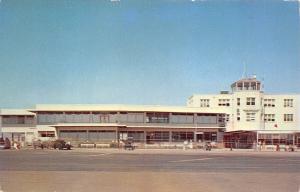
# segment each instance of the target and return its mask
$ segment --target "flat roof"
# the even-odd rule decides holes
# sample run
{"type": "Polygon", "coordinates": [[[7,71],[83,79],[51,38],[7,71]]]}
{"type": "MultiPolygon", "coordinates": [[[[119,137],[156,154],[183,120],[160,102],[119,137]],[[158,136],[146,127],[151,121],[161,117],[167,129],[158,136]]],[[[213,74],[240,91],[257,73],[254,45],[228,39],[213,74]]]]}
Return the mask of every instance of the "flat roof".
{"type": "Polygon", "coordinates": [[[115,123],[57,123],[59,124],[51,125],[49,126],[51,127],[125,127],[126,125],[119,124],[115,123]]]}
{"type": "Polygon", "coordinates": [[[214,126],[210,127],[208,126],[204,126],[204,127],[196,125],[195,126],[189,125],[191,126],[175,125],[129,125],[114,123],[61,123],[57,124],[48,126],[51,127],[83,127],[81,128],[88,127],[121,127],[126,128],[124,127],[133,128],[175,128],[173,129],[178,128],[186,129],[184,128],[201,129],[222,129],[225,127],[218,127],[214,126]]]}
{"type": "Polygon", "coordinates": [[[38,104],[35,109],[28,109],[28,111],[35,112],[47,112],[64,111],[68,112],[69,111],[84,111],[82,112],[91,111],[100,111],[111,112],[115,111],[126,112],[162,112],[193,113],[209,113],[214,114],[223,113],[222,110],[206,108],[191,107],[181,106],[171,106],[149,105],[133,105],[111,104],[103,104],[105,105],[91,104],[86,105],[78,104],[38,104]]]}
{"type": "Polygon", "coordinates": [[[0,115],[30,115],[34,116],[36,114],[34,113],[33,113],[25,109],[0,109],[0,115]]]}

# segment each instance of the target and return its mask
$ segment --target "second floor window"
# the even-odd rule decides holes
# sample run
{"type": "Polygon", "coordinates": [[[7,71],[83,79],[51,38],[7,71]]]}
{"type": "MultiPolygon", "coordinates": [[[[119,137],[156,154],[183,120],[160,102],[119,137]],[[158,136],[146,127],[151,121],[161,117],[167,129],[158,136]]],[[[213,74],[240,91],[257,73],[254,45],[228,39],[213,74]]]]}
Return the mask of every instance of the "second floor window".
{"type": "Polygon", "coordinates": [[[255,121],[255,113],[251,112],[252,113],[246,113],[246,121],[251,122],[251,121],[255,121]]]}
{"type": "Polygon", "coordinates": [[[255,105],[255,98],[253,97],[247,97],[246,104],[247,105],[255,105]]]}
{"type": "Polygon", "coordinates": [[[240,106],[240,98],[237,98],[237,106],[240,106]]]}
{"type": "Polygon", "coordinates": [[[264,121],[267,122],[274,122],[275,120],[275,114],[265,114],[264,117],[264,121]]]}
{"type": "Polygon", "coordinates": [[[284,99],[284,107],[293,107],[293,99],[284,99]]]}
{"type": "Polygon", "coordinates": [[[221,99],[217,100],[219,101],[218,105],[221,106],[230,106],[230,99],[221,99]]]}
{"type": "Polygon", "coordinates": [[[275,99],[264,99],[264,107],[275,107],[275,99]]]}
{"type": "Polygon", "coordinates": [[[200,107],[209,107],[210,106],[209,103],[209,99],[200,99],[200,107]]]}
{"type": "Polygon", "coordinates": [[[287,122],[292,122],[293,120],[293,114],[284,114],[284,121],[287,122]]]}

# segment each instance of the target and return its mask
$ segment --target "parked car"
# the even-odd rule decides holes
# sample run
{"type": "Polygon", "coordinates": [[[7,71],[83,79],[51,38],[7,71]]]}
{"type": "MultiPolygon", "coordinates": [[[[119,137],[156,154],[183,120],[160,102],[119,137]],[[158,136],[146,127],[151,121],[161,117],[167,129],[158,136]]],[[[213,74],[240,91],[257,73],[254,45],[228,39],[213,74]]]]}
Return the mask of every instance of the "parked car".
{"type": "Polygon", "coordinates": [[[63,141],[65,140],[57,139],[59,140],[55,140],[53,143],[53,148],[55,149],[64,150],[62,149],[71,150],[71,146],[72,147],[70,143],[63,141]]]}
{"type": "Polygon", "coordinates": [[[44,145],[42,141],[40,140],[35,140],[35,142],[34,140],[32,144],[34,148],[35,149],[39,148],[44,149],[44,145]]]}
{"type": "Polygon", "coordinates": [[[128,139],[124,141],[124,149],[127,150],[127,149],[130,150],[134,150],[135,148],[133,138],[128,138],[128,139]]]}
{"type": "Polygon", "coordinates": [[[212,146],[211,142],[206,142],[204,148],[206,151],[211,151],[212,147],[212,146]]]}
{"type": "Polygon", "coordinates": [[[8,138],[2,139],[4,138],[0,138],[0,149],[10,149],[11,147],[11,143],[9,139],[8,138]]]}

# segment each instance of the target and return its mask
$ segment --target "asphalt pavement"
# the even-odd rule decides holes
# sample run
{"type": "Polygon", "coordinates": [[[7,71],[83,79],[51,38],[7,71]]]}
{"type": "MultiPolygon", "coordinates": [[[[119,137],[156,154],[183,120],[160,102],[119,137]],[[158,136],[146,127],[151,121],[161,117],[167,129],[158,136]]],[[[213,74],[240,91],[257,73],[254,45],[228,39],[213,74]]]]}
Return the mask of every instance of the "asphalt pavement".
{"type": "Polygon", "coordinates": [[[3,191],[17,191],[21,189],[24,191],[93,191],[100,187],[106,186],[105,191],[181,191],[187,187],[192,191],[234,191],[269,191],[294,191],[298,192],[300,184],[300,152],[283,152],[215,151],[209,152],[193,150],[188,151],[176,150],[137,150],[133,151],[113,150],[76,149],[69,151],[47,150],[16,150],[0,151],[0,185],[3,191]],[[75,188],[73,187],[81,183],[83,186],[75,188]],[[16,182],[22,185],[15,185],[16,182]],[[156,182],[156,187],[152,186],[156,182]],[[150,184],[152,189],[148,189],[150,184]],[[100,182],[96,182],[99,178],[100,182]]]}

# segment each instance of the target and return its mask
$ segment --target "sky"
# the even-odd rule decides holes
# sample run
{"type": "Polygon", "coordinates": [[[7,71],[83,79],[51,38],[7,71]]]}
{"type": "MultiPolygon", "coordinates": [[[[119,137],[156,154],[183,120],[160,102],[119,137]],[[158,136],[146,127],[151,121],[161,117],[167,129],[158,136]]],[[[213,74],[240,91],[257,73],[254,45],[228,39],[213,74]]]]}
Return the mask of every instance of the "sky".
{"type": "Polygon", "coordinates": [[[185,105],[188,97],[195,93],[208,94],[218,93],[222,90],[230,90],[231,83],[243,77],[243,74],[254,75],[264,83],[264,92],[277,94],[286,93],[300,93],[300,32],[299,1],[290,1],[238,0],[234,1],[194,0],[122,0],[118,1],[100,0],[25,0],[0,0],[0,108],[29,108],[37,104],[119,104],[164,105],[185,105]]]}

